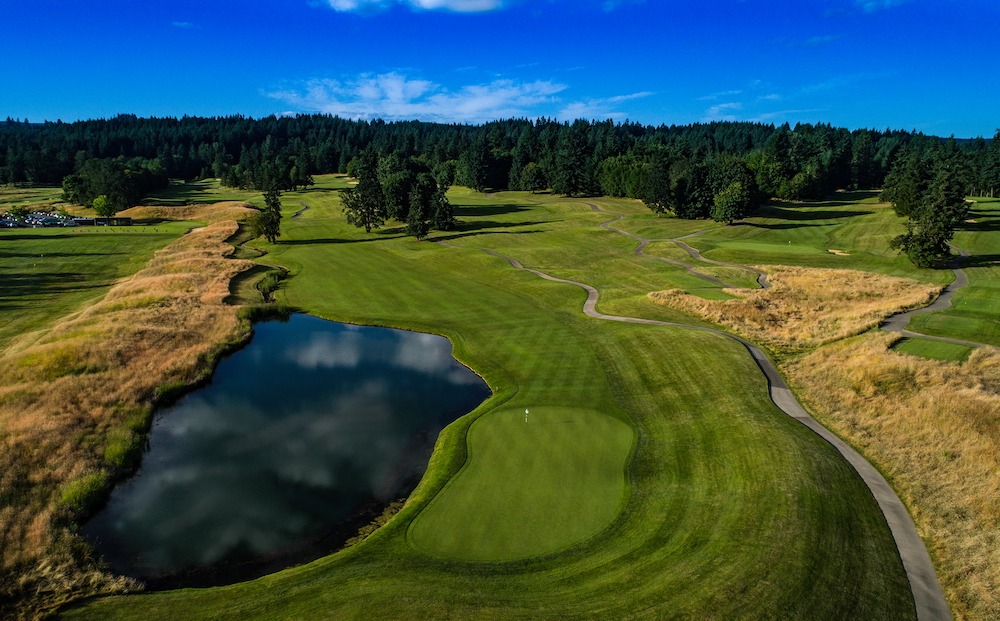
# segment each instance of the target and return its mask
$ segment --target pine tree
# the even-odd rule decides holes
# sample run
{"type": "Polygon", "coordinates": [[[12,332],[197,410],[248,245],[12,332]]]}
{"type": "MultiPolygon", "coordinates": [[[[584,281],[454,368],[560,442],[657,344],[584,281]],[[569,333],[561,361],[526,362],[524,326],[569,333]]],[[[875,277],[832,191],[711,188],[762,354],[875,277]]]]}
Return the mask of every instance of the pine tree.
{"type": "Polygon", "coordinates": [[[280,235],[281,206],[280,197],[280,191],[273,189],[265,192],[264,197],[265,207],[252,217],[250,221],[250,229],[255,238],[263,236],[268,242],[274,243],[280,235]]]}
{"type": "Polygon", "coordinates": [[[414,188],[411,192],[410,197],[410,202],[406,222],[406,234],[414,237],[419,240],[425,238],[429,231],[426,212],[430,206],[423,201],[418,189],[414,188]]]}
{"type": "Polygon", "coordinates": [[[446,189],[439,187],[432,196],[430,208],[433,228],[444,231],[450,230],[454,229],[457,223],[454,214],[454,207],[452,206],[445,193],[446,189]]]}
{"type": "Polygon", "coordinates": [[[590,124],[583,120],[578,120],[569,126],[564,126],[559,136],[555,154],[555,168],[551,181],[553,192],[569,196],[591,195],[595,190],[595,179],[589,142],[589,134],[590,124]]]}
{"type": "Polygon", "coordinates": [[[342,195],[343,209],[349,223],[370,233],[373,228],[380,228],[385,222],[388,216],[386,209],[382,188],[377,176],[378,156],[373,150],[367,150],[358,156],[356,170],[359,181],[357,186],[343,191],[342,195]]]}
{"type": "Polygon", "coordinates": [[[904,252],[917,267],[931,267],[951,255],[948,243],[953,237],[955,228],[968,217],[969,207],[964,198],[964,173],[956,156],[938,161],[935,165],[933,177],[917,198],[916,204],[910,209],[906,226],[907,232],[893,239],[890,246],[904,252]]]}

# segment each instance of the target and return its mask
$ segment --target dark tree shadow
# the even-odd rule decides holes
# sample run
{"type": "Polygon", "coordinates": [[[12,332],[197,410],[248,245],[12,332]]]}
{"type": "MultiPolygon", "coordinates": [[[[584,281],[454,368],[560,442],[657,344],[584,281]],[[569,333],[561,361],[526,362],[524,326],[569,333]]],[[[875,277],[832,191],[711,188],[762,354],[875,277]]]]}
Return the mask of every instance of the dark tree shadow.
{"type": "Polygon", "coordinates": [[[985,254],[981,255],[971,255],[960,260],[959,266],[965,268],[994,266],[1000,264],[1000,254],[985,254]]]}
{"type": "MultiPolygon", "coordinates": [[[[537,221],[532,221],[513,223],[509,223],[486,220],[476,220],[472,221],[459,221],[454,229],[450,231],[442,232],[450,237],[444,237],[438,236],[437,239],[451,239],[461,235],[462,237],[494,231],[497,229],[521,229],[524,227],[541,226],[549,223],[537,221]]],[[[521,232],[511,230],[510,233],[521,232]]]]}
{"type": "Polygon", "coordinates": [[[0,309],[9,310],[23,307],[24,297],[29,296],[69,293],[101,288],[105,284],[89,282],[85,274],[74,272],[41,272],[37,273],[3,273],[2,277],[4,284],[0,291],[0,309]]]}
{"type": "Polygon", "coordinates": [[[472,217],[489,216],[495,216],[526,211],[529,209],[523,206],[510,204],[500,204],[496,205],[472,205],[468,206],[456,205],[455,210],[457,216],[468,216],[472,217]]]}
{"type": "MultiPolygon", "coordinates": [[[[834,220],[868,215],[875,212],[859,210],[834,210],[800,209],[808,205],[790,205],[786,203],[779,205],[769,205],[759,208],[753,215],[757,217],[766,217],[795,221],[834,220]]],[[[830,203],[822,203],[821,206],[836,206],[830,203]]],[[[848,205],[853,203],[844,203],[848,205]]]]}
{"type": "Polygon", "coordinates": [[[18,259],[41,258],[74,258],[79,257],[118,256],[128,254],[123,252],[117,253],[73,253],[55,252],[33,253],[0,252],[0,259],[5,258],[18,259]]]}
{"type": "Polygon", "coordinates": [[[955,229],[959,231],[980,232],[993,232],[1000,231],[1000,219],[992,219],[985,221],[978,221],[973,223],[969,222],[960,223],[955,229]]]}

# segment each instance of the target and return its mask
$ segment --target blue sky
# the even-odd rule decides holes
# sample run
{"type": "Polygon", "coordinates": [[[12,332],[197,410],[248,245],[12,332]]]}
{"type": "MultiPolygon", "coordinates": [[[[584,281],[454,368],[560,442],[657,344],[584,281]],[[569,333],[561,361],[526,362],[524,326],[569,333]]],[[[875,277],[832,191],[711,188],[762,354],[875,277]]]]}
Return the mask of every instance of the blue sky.
{"type": "Polygon", "coordinates": [[[835,126],[916,129],[930,134],[991,137],[1000,125],[1000,55],[992,42],[1000,16],[1000,3],[992,0],[377,0],[183,0],[156,3],[132,0],[0,0],[0,117],[69,121],[128,113],[162,116],[242,114],[255,117],[296,112],[324,112],[354,118],[416,119],[477,123],[496,118],[545,116],[675,124],[715,120],[829,122],[835,126]]]}

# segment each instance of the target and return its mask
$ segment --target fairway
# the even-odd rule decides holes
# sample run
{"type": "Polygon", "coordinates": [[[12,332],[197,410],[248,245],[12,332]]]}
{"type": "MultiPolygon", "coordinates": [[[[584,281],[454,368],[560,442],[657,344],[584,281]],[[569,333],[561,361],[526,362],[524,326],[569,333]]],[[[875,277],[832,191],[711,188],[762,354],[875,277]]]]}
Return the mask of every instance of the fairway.
{"type": "Polygon", "coordinates": [[[893,346],[893,350],[903,353],[935,360],[952,361],[965,361],[973,349],[962,345],[921,338],[903,338],[893,346]]]}
{"type": "Polygon", "coordinates": [[[952,244],[970,253],[972,258],[963,260],[961,264],[969,279],[969,284],[956,292],[951,307],[940,311],[915,316],[908,327],[912,331],[935,336],[947,337],[988,344],[1000,348],[1000,235],[995,234],[1000,228],[1000,199],[978,198],[970,211],[970,220],[957,230],[952,244]]]}
{"type": "Polygon", "coordinates": [[[594,411],[546,406],[531,408],[529,414],[511,408],[494,411],[476,421],[469,431],[469,460],[464,468],[412,524],[410,535],[415,545],[433,555],[465,560],[486,561],[511,560],[554,552],[596,534],[617,516],[626,498],[625,469],[634,439],[633,431],[621,421],[594,411]]]}
{"type": "MultiPolygon", "coordinates": [[[[459,228],[432,236],[450,245],[412,240],[393,224],[367,235],[344,222],[336,189],[344,179],[320,178],[323,189],[286,195],[283,236],[260,261],[289,268],[291,276],[277,292],[279,301],[330,319],[438,333],[453,341],[456,356],[487,380],[495,396],[442,431],[424,478],[397,515],[368,539],[337,554],[253,581],[216,589],[184,590],[96,600],[66,612],[68,618],[368,618],[375,609],[381,618],[746,618],[913,618],[913,600],[887,524],[867,487],[830,445],[777,409],[769,398],[767,382],[741,344],[707,332],[600,321],[581,314],[585,294],[578,287],[545,281],[482,251],[489,249],[556,276],[591,283],[602,291],[598,311],[705,325],[683,313],[648,302],[648,291],[695,285],[724,295],[719,288],[655,257],[634,255],[635,241],[599,226],[615,217],[573,200],[515,192],[486,196],[456,187],[452,192],[459,228]]],[[[676,237],[666,218],[652,222],[639,202],[602,199],[602,205],[648,227],[663,227],[663,239],[676,237]]]]}
{"type": "Polygon", "coordinates": [[[120,227],[84,227],[49,229],[0,229],[0,308],[0,346],[6,345],[13,337],[38,329],[101,296],[115,279],[131,274],[141,268],[156,251],[189,230],[195,224],[186,222],[171,222],[148,226],[120,227]]]}

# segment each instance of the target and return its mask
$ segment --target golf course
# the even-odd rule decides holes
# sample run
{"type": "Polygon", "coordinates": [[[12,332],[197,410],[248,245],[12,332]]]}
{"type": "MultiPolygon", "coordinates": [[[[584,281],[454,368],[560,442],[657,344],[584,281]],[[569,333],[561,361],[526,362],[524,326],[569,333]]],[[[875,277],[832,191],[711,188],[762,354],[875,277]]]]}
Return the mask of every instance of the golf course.
{"type": "MultiPolygon", "coordinates": [[[[522,192],[478,193],[458,186],[449,191],[459,225],[418,242],[393,222],[368,234],[343,220],[340,191],[351,184],[344,176],[320,176],[314,188],[284,194],[282,234],[277,243],[250,241],[236,255],[288,271],[274,295],[281,304],[330,320],[440,334],[452,341],[455,357],[486,379],[494,396],[441,432],[424,477],[400,510],[370,536],[340,552],[254,580],[222,587],[138,593],[77,601],[59,613],[69,619],[274,618],[388,618],[948,618],[948,607],[981,612],[991,605],[988,599],[966,599],[969,580],[950,568],[966,559],[947,531],[935,531],[935,504],[910,490],[921,485],[878,444],[851,435],[864,427],[814,404],[824,394],[796,375],[802,361],[860,339],[889,340],[883,355],[930,365],[969,365],[990,350],[989,332],[952,328],[952,316],[991,326],[998,314],[988,292],[997,285],[995,220],[1000,219],[1000,202],[979,202],[976,222],[955,239],[969,248],[970,285],[956,293],[953,307],[912,320],[909,330],[939,337],[978,337],[981,347],[880,333],[877,318],[822,347],[775,339],[751,356],[741,329],[655,299],[650,292],[668,291],[712,304],[733,305],[748,295],[777,295],[788,288],[780,274],[792,267],[890,279],[922,300],[948,283],[951,271],[915,268],[887,246],[901,222],[875,193],[846,194],[821,203],[774,203],[736,225],[653,216],[638,200],[606,198],[574,199],[522,192]],[[950,602],[937,610],[915,600],[914,575],[871,487],[832,444],[805,425],[770,391],[785,384],[767,358],[772,356],[817,417],[877,464],[906,502],[929,549],[950,602]]],[[[31,295],[49,302],[2,333],[9,340],[100,299],[113,278],[138,270],[154,251],[200,223],[186,220],[121,229],[17,231],[20,255],[2,255],[4,270],[20,271],[23,256],[39,255],[31,295]]],[[[207,191],[183,185],[151,201],[167,211],[180,194],[207,191]]],[[[232,281],[246,303],[259,268],[232,281]]],[[[6,292],[2,312],[13,317],[22,294],[6,292]]],[[[992,559],[974,577],[990,581],[992,559]]],[[[938,590],[933,568],[927,588],[938,590]]]]}

